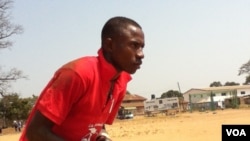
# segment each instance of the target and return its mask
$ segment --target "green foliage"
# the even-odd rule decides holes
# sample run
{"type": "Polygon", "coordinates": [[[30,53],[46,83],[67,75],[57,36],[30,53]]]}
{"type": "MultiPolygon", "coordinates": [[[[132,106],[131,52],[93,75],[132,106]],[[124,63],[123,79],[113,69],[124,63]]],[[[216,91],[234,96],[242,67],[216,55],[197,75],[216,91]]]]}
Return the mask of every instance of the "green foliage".
{"type": "Polygon", "coordinates": [[[221,82],[219,81],[215,81],[211,83],[210,86],[211,87],[218,87],[222,86],[221,82]]]}
{"type": "Polygon", "coordinates": [[[246,78],[245,82],[243,84],[245,85],[250,84],[250,76],[249,74],[246,78]]]}
{"type": "Polygon", "coordinates": [[[237,75],[247,74],[248,76],[246,78],[245,82],[243,83],[244,85],[249,84],[250,84],[250,59],[249,61],[242,65],[239,70],[239,74],[237,75]]]}
{"type": "Polygon", "coordinates": [[[238,75],[246,74],[250,75],[250,59],[249,61],[242,65],[239,70],[239,74],[238,75]]]}
{"type": "Polygon", "coordinates": [[[166,92],[161,95],[161,98],[165,98],[176,97],[183,97],[183,96],[179,91],[175,90],[170,90],[166,92]]]}
{"type": "Polygon", "coordinates": [[[8,125],[9,127],[13,120],[26,120],[30,111],[34,104],[37,98],[38,97],[34,96],[30,98],[20,98],[18,94],[14,93],[13,94],[7,95],[0,99],[0,119],[4,119],[7,121],[5,121],[8,125]]]}
{"type": "Polygon", "coordinates": [[[131,94],[127,89],[126,94],[131,94]]]}
{"type": "Polygon", "coordinates": [[[225,86],[229,86],[240,85],[239,83],[233,82],[227,82],[223,85],[225,86]]]}
{"type": "Polygon", "coordinates": [[[220,81],[215,81],[211,83],[210,86],[211,87],[217,87],[226,86],[230,86],[241,85],[239,83],[233,82],[226,82],[223,86],[220,81]]]}

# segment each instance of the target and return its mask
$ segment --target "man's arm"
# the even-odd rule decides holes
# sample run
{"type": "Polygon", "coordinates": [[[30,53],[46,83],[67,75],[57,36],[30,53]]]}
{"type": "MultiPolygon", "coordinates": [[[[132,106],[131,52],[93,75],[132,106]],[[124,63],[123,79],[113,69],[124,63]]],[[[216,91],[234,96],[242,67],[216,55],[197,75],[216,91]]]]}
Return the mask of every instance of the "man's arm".
{"type": "Polygon", "coordinates": [[[54,123],[43,115],[38,111],[36,111],[33,118],[32,118],[30,123],[28,127],[27,126],[27,131],[26,136],[28,140],[29,141],[63,141],[65,140],[61,138],[56,135],[52,132],[52,128],[54,124],[54,123]]]}

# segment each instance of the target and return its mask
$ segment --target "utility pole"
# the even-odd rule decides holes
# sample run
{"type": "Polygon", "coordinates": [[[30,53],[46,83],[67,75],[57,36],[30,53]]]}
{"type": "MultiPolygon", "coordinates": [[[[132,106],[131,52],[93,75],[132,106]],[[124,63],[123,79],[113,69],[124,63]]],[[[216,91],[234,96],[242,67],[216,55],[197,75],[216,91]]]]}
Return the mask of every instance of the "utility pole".
{"type": "Polygon", "coordinates": [[[180,94],[181,92],[180,86],[178,81],[177,83],[179,91],[180,94]]]}
{"type": "Polygon", "coordinates": [[[193,107],[192,101],[191,94],[189,94],[189,98],[190,110],[191,114],[192,113],[193,107]]]}
{"type": "MultiPolygon", "coordinates": [[[[180,103],[182,107],[182,110],[184,110],[184,99],[183,94],[181,98],[181,103],[180,103]]],[[[181,93],[182,95],[181,91],[180,86],[178,81],[177,83],[180,95],[181,93]]],[[[179,97],[179,99],[180,99],[180,98],[179,97]]]]}
{"type": "Polygon", "coordinates": [[[214,111],[215,110],[215,106],[213,96],[214,95],[212,91],[211,90],[210,98],[210,102],[211,110],[214,111]]]}

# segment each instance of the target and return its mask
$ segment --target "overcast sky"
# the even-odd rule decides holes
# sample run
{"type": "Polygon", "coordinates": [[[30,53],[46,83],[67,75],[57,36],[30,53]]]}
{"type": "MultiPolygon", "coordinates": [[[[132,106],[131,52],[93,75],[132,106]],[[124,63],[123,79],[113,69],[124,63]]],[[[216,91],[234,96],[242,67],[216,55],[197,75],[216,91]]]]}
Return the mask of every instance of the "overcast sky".
{"type": "Polygon", "coordinates": [[[15,42],[11,49],[0,50],[0,64],[7,70],[12,67],[16,67],[29,76],[29,80],[19,80],[14,83],[10,91],[17,92],[23,97],[30,97],[32,94],[39,95],[42,90],[58,68],[65,63],[73,59],[87,55],[96,55],[101,43],[100,37],[102,27],[107,20],[114,16],[125,16],[136,20],[143,28],[145,35],[145,58],[140,70],[132,76],[133,80],[128,85],[128,91],[134,94],[138,94],[147,98],[153,93],[158,97],[164,92],[171,90],[179,90],[178,82],[182,93],[192,88],[202,88],[209,87],[210,83],[215,81],[219,81],[223,84],[228,81],[232,81],[242,84],[245,80],[245,75],[238,76],[238,71],[242,64],[246,63],[250,58],[250,0],[161,0],[116,0],[102,1],[80,0],[69,1],[55,0],[15,0],[12,11],[12,22],[22,25],[24,29],[24,33],[10,38],[15,42]]]}

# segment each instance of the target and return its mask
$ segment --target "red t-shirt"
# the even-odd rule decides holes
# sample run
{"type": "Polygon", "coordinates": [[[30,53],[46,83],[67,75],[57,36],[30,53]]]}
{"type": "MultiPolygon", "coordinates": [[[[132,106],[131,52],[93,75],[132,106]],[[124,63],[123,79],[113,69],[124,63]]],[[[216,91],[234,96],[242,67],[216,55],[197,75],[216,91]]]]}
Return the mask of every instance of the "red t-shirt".
{"type": "MultiPolygon", "coordinates": [[[[115,76],[116,72],[115,68],[104,59],[101,48],[98,52],[99,57],[84,57],[68,63],[60,68],[42,92],[27,121],[27,126],[35,111],[38,110],[45,116],[54,122],[55,124],[52,130],[57,135],[68,141],[90,141],[95,140],[96,135],[98,135],[104,123],[105,124],[112,124],[125,94],[126,90],[127,84],[131,79],[130,75],[126,72],[122,72],[115,82],[113,87],[111,96],[108,98],[108,94],[111,88],[111,79],[115,76]]],[[[19,141],[27,141],[25,135],[26,131],[25,129],[19,141]]]]}

